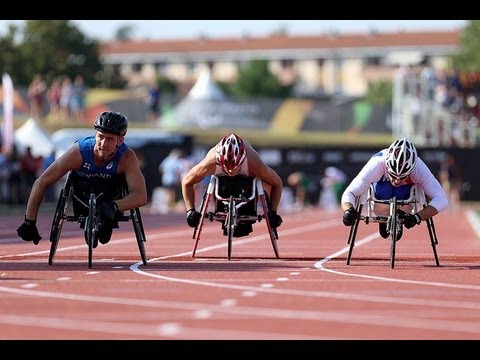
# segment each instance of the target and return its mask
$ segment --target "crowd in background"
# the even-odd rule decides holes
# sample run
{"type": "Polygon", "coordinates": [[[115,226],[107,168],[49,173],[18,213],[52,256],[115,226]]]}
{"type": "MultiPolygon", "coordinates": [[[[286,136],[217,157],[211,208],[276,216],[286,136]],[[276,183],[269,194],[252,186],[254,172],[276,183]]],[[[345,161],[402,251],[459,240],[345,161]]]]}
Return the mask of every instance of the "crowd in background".
{"type": "MultiPolygon", "coordinates": [[[[19,152],[14,144],[11,151],[7,151],[5,146],[2,146],[0,154],[0,204],[8,204],[12,205],[19,204],[24,204],[29,195],[34,182],[37,178],[51,162],[53,154],[49,157],[45,158],[41,156],[35,157],[32,153],[30,147],[27,147],[23,153],[19,152]]],[[[53,201],[53,194],[49,193],[46,196],[46,200],[53,201]]]]}
{"type": "Polygon", "coordinates": [[[476,130],[480,124],[480,73],[474,72],[462,73],[455,69],[435,69],[428,64],[420,68],[416,68],[404,66],[399,69],[396,75],[396,79],[402,86],[401,93],[408,99],[401,106],[412,115],[412,125],[404,124],[411,133],[405,134],[413,139],[414,135],[423,134],[429,145],[469,147],[476,145],[478,141],[476,137],[476,130]]]}
{"type": "Polygon", "coordinates": [[[72,79],[66,75],[55,77],[48,86],[41,74],[36,74],[32,80],[28,88],[28,95],[30,106],[30,116],[41,123],[47,114],[54,120],[61,119],[72,119],[77,122],[81,122],[85,120],[86,102],[86,87],[82,75],[77,75],[72,79]]]}

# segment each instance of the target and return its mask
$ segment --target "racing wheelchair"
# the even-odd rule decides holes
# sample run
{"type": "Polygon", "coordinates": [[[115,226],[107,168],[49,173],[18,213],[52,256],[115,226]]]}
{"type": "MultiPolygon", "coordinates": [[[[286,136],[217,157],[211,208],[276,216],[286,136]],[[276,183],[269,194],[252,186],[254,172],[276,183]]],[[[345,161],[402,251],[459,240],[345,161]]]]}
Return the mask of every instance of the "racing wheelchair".
{"type": "MultiPolygon", "coordinates": [[[[69,171],[66,177],[64,185],[60,192],[50,231],[50,240],[49,265],[53,264],[54,257],[57,249],[64,221],[78,222],[84,230],[84,234],[85,240],[88,246],[88,267],[92,269],[93,254],[93,250],[98,244],[98,233],[103,221],[100,211],[97,207],[97,202],[103,201],[104,192],[95,192],[92,187],[87,190],[82,187],[79,176],[75,172],[69,171]]],[[[146,238],[140,210],[137,208],[129,210],[129,216],[122,213],[115,215],[114,222],[118,228],[118,222],[132,221],[134,231],[143,264],[146,265],[147,261],[145,246],[146,238]]],[[[128,188],[124,176],[121,176],[119,181],[114,184],[109,184],[109,188],[114,189],[115,195],[111,198],[118,199],[128,195],[128,188]]]]}
{"type": "MultiPolygon", "coordinates": [[[[370,222],[377,223],[382,223],[386,224],[386,228],[390,238],[390,266],[393,270],[395,263],[396,246],[403,229],[403,219],[398,211],[401,206],[413,206],[413,212],[418,212],[420,206],[426,207],[428,203],[427,199],[423,190],[416,185],[411,186],[409,198],[405,200],[400,200],[394,197],[388,200],[383,200],[377,199],[372,185],[370,185],[368,193],[357,197],[355,207],[357,211],[360,215],[351,226],[347,243],[349,246],[349,250],[346,264],[350,265],[353,249],[355,245],[355,240],[359,224],[362,221],[369,225],[370,222]],[[374,204],[385,204],[389,206],[389,216],[384,216],[375,214],[374,209],[374,204]],[[365,205],[367,206],[366,214],[362,214],[362,210],[365,205]]],[[[425,220],[428,231],[435,261],[436,266],[440,266],[436,248],[438,241],[435,229],[433,218],[425,220]]]]}
{"type": "Polygon", "coordinates": [[[276,258],[279,258],[279,252],[277,243],[278,237],[277,231],[271,227],[268,215],[270,207],[270,202],[266,193],[264,192],[261,180],[257,178],[238,175],[233,177],[227,176],[218,176],[212,175],[207,188],[204,193],[201,203],[200,210],[201,215],[199,223],[194,229],[193,238],[195,241],[191,257],[195,257],[196,250],[199,242],[202,229],[205,219],[209,219],[210,222],[217,221],[222,223],[223,234],[227,236],[228,242],[228,259],[231,259],[233,237],[239,236],[236,233],[241,231],[244,226],[251,226],[255,223],[265,220],[270,239],[276,258]],[[262,211],[258,212],[260,206],[262,211]]]}

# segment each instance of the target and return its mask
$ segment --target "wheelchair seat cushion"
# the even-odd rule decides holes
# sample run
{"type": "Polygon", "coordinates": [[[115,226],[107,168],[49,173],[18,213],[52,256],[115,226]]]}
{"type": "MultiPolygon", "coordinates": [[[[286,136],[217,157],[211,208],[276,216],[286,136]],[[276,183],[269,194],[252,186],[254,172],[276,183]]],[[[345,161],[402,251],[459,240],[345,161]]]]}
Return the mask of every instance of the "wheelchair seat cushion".
{"type": "MultiPolygon", "coordinates": [[[[254,191],[253,186],[253,177],[248,177],[240,175],[231,177],[229,176],[219,176],[218,191],[219,195],[224,198],[227,198],[231,196],[240,197],[242,194],[246,197],[250,197],[254,191]]],[[[239,208],[239,215],[249,215],[256,216],[256,199],[253,200],[244,205],[239,208]]],[[[226,212],[228,208],[222,201],[217,201],[216,206],[216,212],[226,212]]]]}
{"type": "Polygon", "coordinates": [[[252,195],[253,187],[253,177],[248,177],[240,175],[231,177],[229,176],[219,176],[218,191],[219,195],[225,198],[232,196],[239,197],[243,193],[246,197],[250,197],[252,195]]]}

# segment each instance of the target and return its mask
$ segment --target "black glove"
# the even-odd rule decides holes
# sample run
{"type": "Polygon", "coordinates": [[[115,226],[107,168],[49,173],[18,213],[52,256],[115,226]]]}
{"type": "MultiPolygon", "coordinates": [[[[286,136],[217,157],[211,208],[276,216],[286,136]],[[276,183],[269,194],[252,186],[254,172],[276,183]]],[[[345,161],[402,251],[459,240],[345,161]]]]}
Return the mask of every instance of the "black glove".
{"type": "Polygon", "coordinates": [[[104,218],[110,221],[113,221],[116,213],[118,212],[118,208],[117,204],[113,201],[107,201],[100,204],[99,209],[104,218]]]}
{"type": "Polygon", "coordinates": [[[350,208],[344,211],[343,218],[343,222],[345,226],[352,226],[354,223],[356,219],[358,219],[360,214],[357,211],[354,207],[350,207],[350,208]]]}
{"type": "Polygon", "coordinates": [[[268,216],[271,228],[274,229],[275,229],[281,225],[283,221],[281,217],[281,216],[278,215],[276,211],[270,211],[268,214],[268,216]]]}
{"type": "Polygon", "coordinates": [[[199,224],[201,216],[201,213],[192,208],[187,211],[187,215],[186,217],[187,223],[190,227],[195,228],[199,224]]]}
{"type": "Polygon", "coordinates": [[[414,214],[410,214],[403,217],[403,225],[408,229],[409,229],[421,223],[421,218],[418,213],[414,214]]]}
{"type": "Polygon", "coordinates": [[[42,238],[39,234],[36,224],[36,220],[30,220],[25,217],[25,220],[21,226],[17,228],[17,233],[23,240],[28,241],[33,241],[33,242],[36,246],[42,238]]]}

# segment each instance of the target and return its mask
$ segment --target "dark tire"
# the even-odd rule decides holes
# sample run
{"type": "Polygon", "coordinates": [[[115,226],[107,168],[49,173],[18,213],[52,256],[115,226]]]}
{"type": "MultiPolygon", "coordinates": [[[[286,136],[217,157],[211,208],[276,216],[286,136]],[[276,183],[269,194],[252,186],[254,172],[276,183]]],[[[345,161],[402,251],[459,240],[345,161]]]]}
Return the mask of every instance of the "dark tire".
{"type": "Polygon", "coordinates": [[[52,223],[50,234],[50,241],[51,243],[48,263],[51,265],[53,264],[53,260],[57,249],[59,240],[63,225],[64,219],[68,205],[70,194],[70,188],[65,187],[62,188],[60,193],[52,223]]]}
{"type": "Polygon", "coordinates": [[[395,262],[396,245],[398,233],[397,230],[397,226],[402,226],[399,222],[397,211],[397,202],[396,197],[393,197],[392,200],[390,216],[390,234],[391,238],[390,259],[390,265],[393,270],[395,262]]]}
{"type": "MultiPolygon", "coordinates": [[[[354,246],[355,246],[355,241],[358,228],[359,224],[361,220],[358,218],[350,228],[349,235],[349,237],[347,241],[347,244],[349,244],[349,250],[346,265],[350,265],[352,255],[354,246]]],[[[363,206],[364,205],[358,204],[360,205],[357,207],[357,211],[360,215],[361,214],[363,206]]]]}
{"type": "Polygon", "coordinates": [[[230,196],[228,211],[227,218],[225,223],[226,229],[227,227],[228,247],[228,257],[229,261],[231,259],[232,245],[234,229],[235,220],[234,217],[235,216],[234,209],[235,205],[233,196],[230,196]]]}
{"type": "Polygon", "coordinates": [[[99,241],[96,238],[97,234],[96,233],[98,225],[97,226],[96,201],[95,194],[90,194],[89,207],[89,213],[85,223],[85,238],[88,244],[88,267],[92,269],[93,257],[93,249],[95,241],[99,241]]]}
{"type": "Polygon", "coordinates": [[[134,209],[130,210],[131,217],[136,238],[139,250],[143,264],[147,266],[147,259],[145,247],[146,238],[140,211],[137,207],[134,209]]]}

